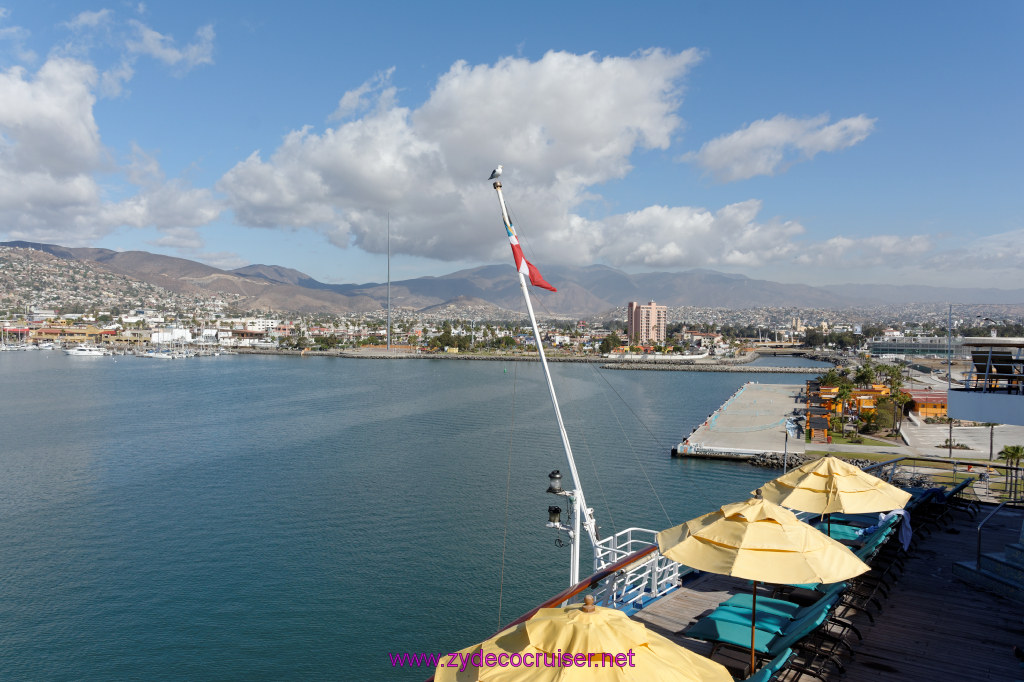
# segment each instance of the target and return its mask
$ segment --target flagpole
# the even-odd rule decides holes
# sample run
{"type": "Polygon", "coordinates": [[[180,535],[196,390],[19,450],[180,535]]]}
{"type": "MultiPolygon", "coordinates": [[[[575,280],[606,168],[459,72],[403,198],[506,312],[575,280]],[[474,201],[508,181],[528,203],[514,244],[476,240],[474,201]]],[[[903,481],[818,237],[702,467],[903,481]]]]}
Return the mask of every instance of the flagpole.
{"type": "MultiPolygon", "coordinates": [[[[579,562],[580,554],[579,525],[581,518],[595,552],[594,557],[595,569],[597,565],[597,555],[596,550],[598,543],[595,521],[591,510],[586,503],[570,444],[564,424],[544,351],[525,276],[521,269],[517,268],[517,273],[531,323],[537,348],[556,418],[563,446],[573,479],[574,491],[574,504],[577,508],[577,512],[574,516],[575,531],[573,535],[571,577],[571,584],[576,585],[579,581],[579,562]]],[[[502,191],[502,184],[498,181],[494,181],[493,186],[497,193],[501,208],[503,221],[510,238],[516,237],[515,230],[509,218],[502,191]]]]}

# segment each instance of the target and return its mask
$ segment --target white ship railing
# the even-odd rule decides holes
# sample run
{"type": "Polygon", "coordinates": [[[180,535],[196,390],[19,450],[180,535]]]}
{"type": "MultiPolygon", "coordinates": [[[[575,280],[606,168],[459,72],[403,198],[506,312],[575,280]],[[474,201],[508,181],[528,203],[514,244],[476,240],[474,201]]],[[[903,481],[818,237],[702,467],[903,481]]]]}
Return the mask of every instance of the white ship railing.
{"type": "MultiPolygon", "coordinates": [[[[614,608],[632,607],[641,608],[648,603],[674,590],[680,585],[680,577],[693,570],[667,558],[656,551],[638,561],[628,565],[601,580],[594,590],[593,595],[597,604],[614,608]]],[[[639,551],[656,544],[657,531],[639,528],[628,528],[601,541],[595,549],[597,566],[602,569],[612,565],[639,551]]]]}

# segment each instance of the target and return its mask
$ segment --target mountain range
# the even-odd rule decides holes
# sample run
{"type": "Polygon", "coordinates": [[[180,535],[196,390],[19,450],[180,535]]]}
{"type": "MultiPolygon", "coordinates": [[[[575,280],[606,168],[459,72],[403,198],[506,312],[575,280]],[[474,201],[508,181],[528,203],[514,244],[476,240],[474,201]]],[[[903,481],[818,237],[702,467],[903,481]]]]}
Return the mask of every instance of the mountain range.
{"type": "MultiPolygon", "coordinates": [[[[836,285],[785,284],[703,269],[673,272],[631,274],[603,265],[572,267],[546,265],[544,269],[545,278],[559,289],[555,293],[534,288],[532,292],[539,315],[582,316],[602,314],[632,301],[655,301],[662,305],[729,308],[782,307],[841,309],[846,307],[907,303],[1024,303],[1024,289],[959,289],[943,287],[849,284],[836,285]]],[[[35,249],[66,260],[90,261],[113,272],[181,293],[219,293],[241,295],[247,308],[309,313],[324,312],[339,314],[377,310],[387,303],[387,283],[337,284],[322,283],[297,270],[275,265],[251,265],[233,270],[223,270],[186,259],[138,251],[122,252],[98,248],[70,248],[56,245],[15,241],[0,243],[5,247],[35,249]]],[[[512,265],[486,265],[435,277],[425,277],[391,282],[392,307],[421,311],[442,309],[446,306],[475,307],[483,314],[522,309],[522,298],[512,265]]]]}

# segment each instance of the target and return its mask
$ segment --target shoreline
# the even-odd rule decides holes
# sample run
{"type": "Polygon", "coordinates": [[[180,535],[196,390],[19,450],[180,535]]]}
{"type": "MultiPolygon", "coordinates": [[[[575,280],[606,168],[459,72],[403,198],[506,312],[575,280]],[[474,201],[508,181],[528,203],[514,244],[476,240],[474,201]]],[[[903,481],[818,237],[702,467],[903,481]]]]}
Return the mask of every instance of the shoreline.
{"type": "MultiPolygon", "coordinates": [[[[743,357],[710,362],[705,359],[690,361],[675,358],[612,360],[606,357],[580,356],[550,356],[545,359],[551,363],[591,363],[601,365],[601,369],[628,370],[718,372],[745,372],[791,374],[821,374],[827,368],[815,367],[748,366],[762,354],[752,352],[743,357]]],[[[405,351],[365,350],[304,351],[296,350],[238,348],[232,350],[238,354],[308,356],[363,359],[370,360],[458,360],[502,362],[539,362],[537,355],[491,355],[443,353],[410,353],[405,351]]],[[[804,357],[834,364],[834,360],[808,354],[804,357]]]]}

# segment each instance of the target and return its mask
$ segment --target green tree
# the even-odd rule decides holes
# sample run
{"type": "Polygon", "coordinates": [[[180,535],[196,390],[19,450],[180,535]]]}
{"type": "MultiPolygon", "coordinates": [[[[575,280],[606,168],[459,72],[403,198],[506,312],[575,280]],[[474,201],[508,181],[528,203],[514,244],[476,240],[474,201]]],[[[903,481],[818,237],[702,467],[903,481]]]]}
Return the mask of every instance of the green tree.
{"type": "Polygon", "coordinates": [[[622,345],[621,339],[614,331],[603,339],[600,345],[599,349],[601,353],[608,353],[622,345]]]}
{"type": "Polygon", "coordinates": [[[852,386],[847,383],[843,383],[838,386],[836,398],[840,407],[840,415],[844,417],[847,413],[847,407],[852,398],[852,386]]]}
{"type": "MultiPolygon", "coordinates": [[[[893,432],[898,428],[897,417],[897,408],[901,407],[900,389],[903,387],[903,380],[902,367],[898,365],[880,365],[877,370],[890,390],[889,402],[892,409],[892,420],[891,420],[893,432]]],[[[901,405],[905,405],[907,401],[903,400],[901,405]]]]}
{"type": "Polygon", "coordinates": [[[875,413],[874,426],[876,430],[895,430],[895,409],[891,396],[884,396],[879,398],[876,402],[874,413],[875,413]]]}
{"type": "Polygon", "coordinates": [[[999,454],[999,459],[1007,462],[1007,464],[1013,468],[1008,470],[1008,477],[1010,484],[1007,488],[1010,499],[1016,500],[1018,491],[1019,473],[1018,467],[1021,459],[1024,458],[1024,446],[1020,445],[1009,445],[1003,447],[999,454]]]}
{"type": "Polygon", "coordinates": [[[875,369],[869,359],[855,371],[853,380],[856,385],[867,388],[876,382],[876,376],[875,369]]]}
{"type": "Polygon", "coordinates": [[[825,341],[825,337],[821,330],[815,329],[805,329],[804,345],[812,348],[824,345],[825,341]]]}
{"type": "Polygon", "coordinates": [[[912,401],[912,397],[907,393],[898,390],[893,399],[895,404],[898,416],[898,422],[895,430],[900,431],[902,427],[902,423],[907,403],[908,404],[912,401]]]}
{"type": "Polygon", "coordinates": [[[457,345],[457,341],[452,332],[452,326],[450,322],[445,321],[442,326],[442,330],[440,334],[432,339],[428,345],[433,348],[453,347],[457,345]]]}
{"type": "Polygon", "coordinates": [[[860,416],[860,431],[864,433],[872,433],[878,430],[878,423],[879,413],[876,405],[876,409],[862,413],[860,416]]]}
{"type": "Polygon", "coordinates": [[[837,368],[833,367],[826,371],[823,375],[819,375],[818,380],[821,386],[837,387],[841,385],[844,379],[837,368]]]}

